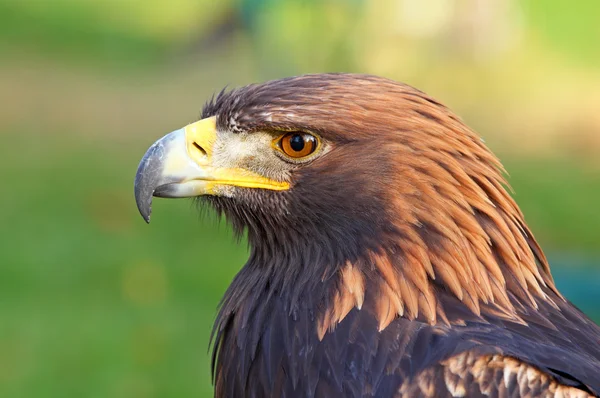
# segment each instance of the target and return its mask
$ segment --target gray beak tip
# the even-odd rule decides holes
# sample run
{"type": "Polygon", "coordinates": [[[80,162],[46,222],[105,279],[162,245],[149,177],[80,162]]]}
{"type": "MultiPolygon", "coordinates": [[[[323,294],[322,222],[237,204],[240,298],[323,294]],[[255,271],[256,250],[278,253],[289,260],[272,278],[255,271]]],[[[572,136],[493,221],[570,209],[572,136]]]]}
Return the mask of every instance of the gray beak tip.
{"type": "Polygon", "coordinates": [[[145,155],[139,165],[136,175],[134,185],[134,190],[137,207],[141,215],[146,222],[149,223],[152,209],[152,201],[155,188],[157,184],[156,182],[160,176],[160,168],[156,161],[157,158],[161,158],[159,153],[157,157],[157,152],[160,152],[162,148],[155,144],[145,155]]]}
{"type": "Polygon", "coordinates": [[[143,179],[136,175],[135,188],[135,198],[138,210],[140,214],[147,223],[151,222],[150,221],[150,217],[152,209],[151,205],[152,203],[152,192],[148,193],[144,186],[138,183],[143,179]]]}

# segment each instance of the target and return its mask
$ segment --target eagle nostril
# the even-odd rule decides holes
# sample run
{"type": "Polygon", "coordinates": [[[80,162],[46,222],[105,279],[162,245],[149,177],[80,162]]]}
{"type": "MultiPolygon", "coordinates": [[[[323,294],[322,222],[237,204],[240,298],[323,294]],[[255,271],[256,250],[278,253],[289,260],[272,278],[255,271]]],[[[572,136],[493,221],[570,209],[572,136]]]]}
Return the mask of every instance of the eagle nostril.
{"type": "Polygon", "coordinates": [[[200,145],[195,142],[193,142],[194,147],[198,149],[202,154],[202,155],[207,156],[207,154],[206,150],[203,149],[200,145]]]}

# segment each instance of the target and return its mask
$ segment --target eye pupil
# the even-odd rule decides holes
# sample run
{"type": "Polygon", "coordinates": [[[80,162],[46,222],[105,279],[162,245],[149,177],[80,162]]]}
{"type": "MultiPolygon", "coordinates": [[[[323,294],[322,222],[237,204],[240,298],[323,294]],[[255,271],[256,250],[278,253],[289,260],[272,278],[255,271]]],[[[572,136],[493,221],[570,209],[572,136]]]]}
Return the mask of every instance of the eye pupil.
{"type": "Polygon", "coordinates": [[[297,152],[301,152],[304,149],[305,145],[304,137],[299,134],[295,134],[291,137],[290,141],[290,145],[291,149],[297,152]]]}

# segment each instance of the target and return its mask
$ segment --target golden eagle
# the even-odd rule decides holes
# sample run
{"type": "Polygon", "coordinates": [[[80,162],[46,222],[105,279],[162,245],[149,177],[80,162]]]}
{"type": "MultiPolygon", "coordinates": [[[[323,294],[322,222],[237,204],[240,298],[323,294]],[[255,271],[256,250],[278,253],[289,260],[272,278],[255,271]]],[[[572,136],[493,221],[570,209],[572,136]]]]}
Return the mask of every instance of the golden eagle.
{"type": "Polygon", "coordinates": [[[523,214],[506,190],[502,166],[477,135],[444,105],[415,88],[379,77],[349,74],[316,74],[277,80],[222,92],[204,106],[201,119],[158,140],[143,157],[135,179],[135,197],[142,216],[149,221],[152,197],[197,197],[225,216],[239,234],[246,230],[251,249],[250,256],[225,293],[214,328],[213,371],[216,397],[422,397],[503,396],[583,397],[600,394],[600,328],[561,295],[554,284],[546,258],[524,220],[523,214]]]}

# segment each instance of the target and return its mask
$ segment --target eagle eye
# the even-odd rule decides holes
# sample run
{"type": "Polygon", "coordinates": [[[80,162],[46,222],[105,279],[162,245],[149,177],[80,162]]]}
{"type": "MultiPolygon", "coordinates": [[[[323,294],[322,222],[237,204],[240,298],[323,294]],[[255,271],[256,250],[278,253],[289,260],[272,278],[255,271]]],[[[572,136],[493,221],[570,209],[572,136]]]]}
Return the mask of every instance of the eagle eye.
{"type": "Polygon", "coordinates": [[[287,156],[294,159],[300,159],[308,156],[315,152],[319,143],[318,138],[311,134],[303,132],[290,132],[285,134],[278,139],[278,147],[287,156]]]}

